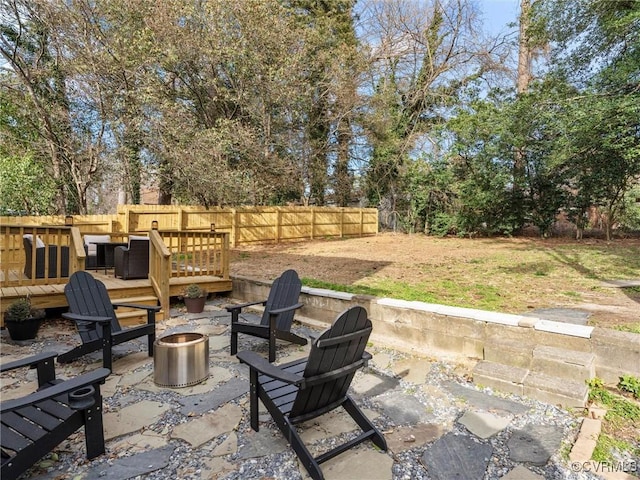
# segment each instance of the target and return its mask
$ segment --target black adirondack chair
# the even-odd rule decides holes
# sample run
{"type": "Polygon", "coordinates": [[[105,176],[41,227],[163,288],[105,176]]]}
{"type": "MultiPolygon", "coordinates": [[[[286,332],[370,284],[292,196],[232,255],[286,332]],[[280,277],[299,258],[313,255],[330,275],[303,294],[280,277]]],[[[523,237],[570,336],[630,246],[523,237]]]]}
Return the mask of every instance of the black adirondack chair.
{"type": "Polygon", "coordinates": [[[37,368],[39,390],[18,399],[7,400],[0,403],[0,454],[1,458],[0,475],[3,480],[12,480],[17,478],[32,465],[81,427],[84,426],[87,459],[91,459],[105,452],[100,385],[110,373],[109,369],[101,368],[68,380],[55,379],[54,359],[57,353],[44,353],[0,366],[0,373],[22,367],[37,368]]]}
{"type": "Polygon", "coordinates": [[[300,345],[307,345],[307,339],[290,332],[295,311],[304,305],[298,301],[302,285],[297,273],[293,270],[287,270],[280,277],[273,281],[267,300],[241,304],[225,307],[232,314],[231,327],[231,356],[237,353],[238,332],[269,340],[269,362],[275,361],[276,339],[285,340],[300,345]],[[246,321],[240,321],[240,312],[246,307],[262,304],[266,306],[259,324],[246,321]]]}
{"type": "Polygon", "coordinates": [[[364,308],[357,306],[344,311],[336,320],[332,326],[313,342],[307,359],[298,360],[279,366],[267,362],[254,352],[242,351],[237,356],[240,361],[250,366],[250,417],[252,430],[258,431],[258,398],[261,400],[313,479],[324,479],[319,464],[369,439],[382,450],[387,451],[386,441],[383,436],[354,402],[347,392],[356,371],[366,365],[371,356],[365,350],[372,326],[364,308]],[[359,436],[314,458],[302,441],[296,429],[296,425],[327,413],[342,406],[363,431],[359,436]]]}
{"type": "Polygon", "coordinates": [[[108,369],[112,368],[112,346],[143,336],[148,336],[148,350],[149,356],[153,356],[153,346],[155,339],[155,314],[162,308],[158,306],[118,303],[114,305],[110,300],[108,292],[104,284],[85,271],[78,271],[71,276],[64,290],[69,307],[69,312],[61,314],[65,318],[75,321],[82,344],[63,354],[58,356],[58,363],[67,363],[89,353],[102,349],[103,353],[103,366],[108,369]],[[138,326],[122,329],[114,312],[117,307],[123,307],[145,309],[147,313],[147,323],[138,326]]]}

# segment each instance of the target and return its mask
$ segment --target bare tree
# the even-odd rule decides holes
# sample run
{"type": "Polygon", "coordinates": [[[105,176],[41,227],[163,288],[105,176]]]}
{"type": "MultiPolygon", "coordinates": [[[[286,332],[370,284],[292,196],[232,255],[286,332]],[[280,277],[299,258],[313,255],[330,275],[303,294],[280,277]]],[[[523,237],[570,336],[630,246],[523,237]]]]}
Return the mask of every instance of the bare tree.
{"type": "Polygon", "coordinates": [[[373,149],[368,175],[369,194],[372,201],[387,196],[395,198],[401,189],[396,183],[403,170],[403,163],[412,153],[418,142],[429,139],[433,129],[445,120],[450,106],[459,101],[458,95],[466,87],[477,81],[490,82],[494,73],[505,69],[505,60],[508,56],[508,45],[502,40],[484,36],[480,30],[479,14],[473,2],[464,0],[414,2],[410,0],[389,0],[384,2],[367,2],[360,14],[363,40],[368,47],[371,67],[369,81],[370,107],[367,126],[373,149]]]}

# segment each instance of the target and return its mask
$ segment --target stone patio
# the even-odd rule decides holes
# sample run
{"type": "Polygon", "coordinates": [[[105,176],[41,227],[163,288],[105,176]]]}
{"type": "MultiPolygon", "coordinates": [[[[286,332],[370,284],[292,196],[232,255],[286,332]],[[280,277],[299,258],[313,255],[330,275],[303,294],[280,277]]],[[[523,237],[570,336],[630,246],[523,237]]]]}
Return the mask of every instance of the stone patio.
{"type": "MultiPolygon", "coordinates": [[[[198,332],[210,335],[210,377],[199,385],[178,389],[159,388],[153,383],[153,359],[148,357],[142,339],[114,348],[114,370],[101,389],[104,397],[104,424],[107,454],[88,462],[84,455],[84,432],[80,430],[34,466],[23,478],[53,479],[204,478],[234,479],[247,478],[309,478],[306,472],[261,404],[259,433],[249,429],[248,369],[229,354],[229,315],[221,308],[225,300],[212,300],[202,314],[188,314],[174,308],[170,320],[158,326],[158,337],[179,332],[198,332]]],[[[367,442],[321,465],[326,479],[386,479],[417,478],[445,479],[552,478],[570,472],[568,462],[559,452],[568,451],[580,425],[579,419],[557,407],[514,396],[506,397],[466,382],[467,368],[431,358],[420,358],[374,344],[367,349],[374,355],[370,367],[357,373],[351,388],[353,396],[384,434],[390,450],[383,453],[367,442]]],[[[43,351],[65,352],[77,341],[72,326],[62,319],[44,324],[35,342],[12,342],[3,330],[1,340],[2,363],[43,351]]],[[[302,436],[314,453],[355,431],[349,416],[338,410],[301,426],[302,436]]],[[[2,376],[2,399],[14,398],[35,390],[35,371],[26,371],[2,376]]],[[[100,355],[94,353],[68,365],[55,365],[59,377],[68,378],[101,365],[100,355]]],[[[306,355],[309,348],[292,345],[279,342],[277,364],[306,355]]],[[[240,349],[252,349],[266,355],[266,342],[240,334],[240,349]]],[[[297,325],[297,334],[314,334],[309,327],[297,325]]],[[[586,473],[581,478],[599,478],[586,473]]]]}

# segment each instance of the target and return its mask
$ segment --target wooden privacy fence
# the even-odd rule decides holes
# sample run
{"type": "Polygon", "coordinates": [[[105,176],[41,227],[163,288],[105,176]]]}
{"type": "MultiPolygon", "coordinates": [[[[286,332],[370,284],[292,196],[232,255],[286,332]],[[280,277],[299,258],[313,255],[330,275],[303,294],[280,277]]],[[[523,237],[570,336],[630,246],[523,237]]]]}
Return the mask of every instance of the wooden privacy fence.
{"type": "MultiPolygon", "coordinates": [[[[160,231],[189,231],[194,230],[224,232],[228,233],[230,246],[266,242],[275,242],[322,238],[336,238],[375,235],[378,231],[378,211],[374,208],[322,207],[267,207],[207,208],[196,206],[128,205],[120,205],[116,215],[78,215],[66,219],[66,223],[77,227],[81,234],[90,233],[130,233],[147,232],[154,226],[160,231]]],[[[44,224],[65,225],[65,216],[37,217],[0,217],[0,222],[4,225],[16,224],[25,225],[40,225],[44,224]]]]}

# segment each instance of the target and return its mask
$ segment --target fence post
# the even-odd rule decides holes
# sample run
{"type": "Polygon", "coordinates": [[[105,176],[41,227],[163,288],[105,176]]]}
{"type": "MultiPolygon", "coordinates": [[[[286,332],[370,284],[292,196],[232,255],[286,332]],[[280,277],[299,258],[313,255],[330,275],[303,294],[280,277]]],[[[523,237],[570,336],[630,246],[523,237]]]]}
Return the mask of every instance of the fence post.
{"type": "Polygon", "coordinates": [[[222,273],[223,279],[228,280],[229,278],[229,267],[230,261],[228,253],[229,251],[229,233],[223,233],[222,242],[222,273]]]}
{"type": "Polygon", "coordinates": [[[130,210],[128,207],[125,211],[125,233],[127,233],[131,232],[130,226],[130,210]]]}
{"type": "Polygon", "coordinates": [[[178,217],[177,221],[178,225],[178,229],[181,231],[186,230],[184,223],[184,209],[183,207],[179,207],[178,212],[178,217]]]}
{"type": "Polygon", "coordinates": [[[315,229],[315,208],[313,207],[311,207],[311,230],[310,239],[312,240],[314,239],[315,229]]]}
{"type": "Polygon", "coordinates": [[[280,239],[281,218],[281,212],[279,207],[276,207],[276,212],[275,233],[275,243],[279,243],[280,239]]]}
{"type": "Polygon", "coordinates": [[[232,214],[231,229],[231,244],[232,248],[237,246],[238,242],[237,240],[238,234],[237,226],[238,220],[237,215],[237,209],[233,208],[234,209],[231,209],[232,214]]]}

